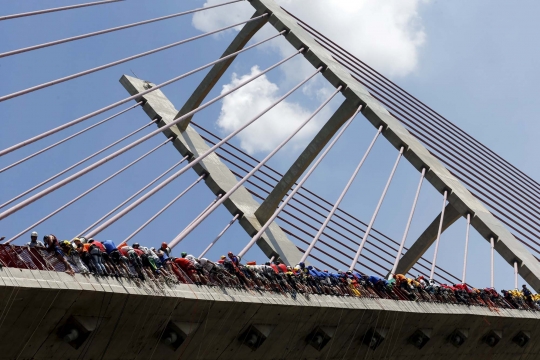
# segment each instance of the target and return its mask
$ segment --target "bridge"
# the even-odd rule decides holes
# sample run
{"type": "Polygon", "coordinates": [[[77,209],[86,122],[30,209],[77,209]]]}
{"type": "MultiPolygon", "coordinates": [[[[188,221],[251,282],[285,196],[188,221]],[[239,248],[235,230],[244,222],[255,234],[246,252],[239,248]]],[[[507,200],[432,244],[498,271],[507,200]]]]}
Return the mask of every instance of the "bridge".
{"type": "MultiPolygon", "coordinates": [[[[1,233],[6,235],[0,250],[1,271],[0,358],[131,359],[141,358],[238,359],[280,358],[354,359],[449,358],[537,358],[539,349],[538,311],[401,300],[372,296],[340,296],[298,293],[291,294],[194,284],[186,275],[183,282],[154,279],[141,280],[80,274],[68,275],[59,259],[25,246],[32,231],[64,237],[113,238],[119,243],[141,242],[157,248],[164,240],[177,258],[181,251],[215,257],[230,250],[246,261],[280,261],[291,266],[302,263],[336,272],[341,269],[388,278],[395,274],[422,275],[436,284],[466,283],[479,288],[495,286],[495,259],[503,259],[514,281],[505,288],[518,288],[520,278],[540,293],[537,203],[539,184],[439,114],[305,22],[271,0],[234,0],[0,52],[0,61],[15,61],[28,55],[36,68],[42,65],[38,54],[89,38],[102,39],[107,50],[117,34],[174,19],[218,10],[236,19],[238,6],[251,7],[252,17],[138,53],[130,52],[125,43],[114,43],[123,57],[47,80],[22,79],[14,90],[0,96],[0,106],[11,103],[36,119],[3,125],[11,144],[1,144],[0,157],[4,190],[0,206],[1,233]],[[300,68],[300,62],[310,65],[286,91],[252,110],[253,98],[242,103],[248,118],[237,121],[223,137],[211,127],[222,114],[215,107],[250,87],[266,82],[276,68],[300,68]],[[303,118],[291,117],[284,135],[259,159],[242,145],[253,126],[272,126],[265,117],[307,95],[315,86],[322,89],[311,112],[302,112],[303,118]],[[174,75],[163,81],[138,77],[129,64],[177,48],[180,55],[168,56],[161,66],[174,68],[174,75]],[[251,73],[222,84],[239,60],[277,42],[288,46],[279,60],[268,56],[250,64],[251,73]],[[198,48],[210,46],[207,40],[222,33],[234,35],[221,42],[217,57],[190,67],[198,48]],[[455,242],[459,255],[439,252],[445,230],[463,225],[463,240],[455,242]],[[467,277],[468,264],[481,258],[490,258],[489,278],[478,284],[467,277]],[[366,183],[366,198],[356,199],[362,212],[345,210],[344,202],[360,180],[366,183]],[[379,228],[381,209],[395,205],[404,220],[384,223],[386,229],[379,228]],[[307,187],[319,176],[338,196],[330,200],[307,187]],[[62,116],[65,104],[79,101],[86,114],[65,120],[62,116]],[[468,252],[470,238],[486,240],[490,250],[483,254],[468,252]],[[325,181],[329,161],[338,164],[343,182],[325,181]],[[440,259],[450,256],[459,260],[460,274],[440,266],[440,259]],[[437,199],[436,209],[421,209],[423,193],[437,199]],[[275,169],[277,155],[291,154],[286,170],[275,169]],[[41,118],[40,110],[45,104],[57,112],[55,119],[41,118]],[[85,93],[73,93],[68,84],[84,80],[85,93]],[[345,140],[348,156],[331,157],[345,140]],[[398,176],[405,196],[393,199],[398,176]],[[313,130],[300,149],[293,142],[313,130]],[[419,212],[430,221],[419,226],[419,212]],[[148,230],[163,229],[159,239],[148,230]],[[44,169],[43,175],[32,171],[31,165],[44,169]],[[117,176],[123,182],[107,189],[117,176]],[[399,226],[399,237],[387,235],[399,226]],[[122,124],[108,128],[114,120],[122,124]]],[[[98,14],[111,6],[129,12],[127,1],[107,0],[2,16],[0,24],[56,16],[98,14]]],[[[258,146],[267,146],[263,138],[250,140],[258,146]]]]}

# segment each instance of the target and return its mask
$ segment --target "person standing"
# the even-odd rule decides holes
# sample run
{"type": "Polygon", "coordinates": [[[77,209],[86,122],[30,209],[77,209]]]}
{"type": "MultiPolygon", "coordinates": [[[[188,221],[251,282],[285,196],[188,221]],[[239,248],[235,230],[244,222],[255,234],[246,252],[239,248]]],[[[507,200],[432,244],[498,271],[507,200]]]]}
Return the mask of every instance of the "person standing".
{"type": "Polygon", "coordinates": [[[39,248],[43,248],[45,247],[43,242],[37,240],[38,238],[38,233],[34,231],[31,234],[30,239],[31,237],[31,241],[26,244],[28,246],[31,248],[35,248],[33,247],[39,248]]]}

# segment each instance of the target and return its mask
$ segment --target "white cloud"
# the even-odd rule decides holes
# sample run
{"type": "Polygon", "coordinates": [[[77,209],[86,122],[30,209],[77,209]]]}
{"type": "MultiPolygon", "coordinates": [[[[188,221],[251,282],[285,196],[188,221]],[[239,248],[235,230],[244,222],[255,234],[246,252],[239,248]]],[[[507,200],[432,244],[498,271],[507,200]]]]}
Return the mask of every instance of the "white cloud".
{"type": "MultiPolygon", "coordinates": [[[[199,30],[206,32],[212,31],[220,28],[244,21],[250,18],[255,12],[254,8],[247,2],[240,2],[232,4],[197,12],[193,16],[192,21],[192,25],[199,30]]],[[[222,0],[207,0],[204,5],[204,7],[211,6],[225,2],[222,0]]],[[[234,29],[238,30],[242,27],[240,26],[234,29]]]]}
{"type": "MultiPolygon", "coordinates": [[[[282,6],[358,57],[388,76],[393,77],[405,76],[414,71],[418,64],[418,51],[425,41],[426,35],[421,24],[419,13],[420,6],[429,0],[275,0],[282,6]]],[[[298,56],[279,67],[284,75],[279,85],[271,82],[264,76],[225,98],[217,124],[223,133],[229,133],[247,121],[273,102],[283,93],[313,73],[314,69],[302,56],[298,56]]],[[[250,154],[270,151],[310,114],[301,103],[283,102],[254,124],[239,134],[240,146],[250,154]]],[[[193,17],[193,26],[202,31],[209,31],[248,19],[255,11],[246,1],[197,13],[193,17]]],[[[306,145],[323,122],[328,119],[332,111],[332,106],[327,106],[321,114],[309,124],[293,139],[292,146],[298,148],[306,145]]],[[[333,89],[326,81],[319,77],[302,88],[303,94],[312,100],[323,101],[333,89]]],[[[285,39],[279,38],[259,47],[264,51],[276,51],[283,57],[291,54],[294,50],[285,39]]],[[[250,74],[240,76],[234,74],[230,83],[224,86],[225,91],[258,72],[258,67],[253,67],[250,74]]],[[[267,25],[255,35],[254,41],[260,41],[276,33],[271,25],[267,25]]],[[[205,6],[216,5],[224,0],[207,0],[205,6]]]]}
{"type": "MultiPolygon", "coordinates": [[[[296,15],[346,49],[355,55],[389,76],[394,77],[405,76],[414,71],[418,64],[418,50],[425,43],[426,35],[421,23],[419,12],[420,5],[429,1],[425,0],[275,0],[284,8],[296,15]]],[[[241,3],[231,5],[196,13],[193,18],[193,25],[203,31],[208,31],[247,19],[253,14],[254,10],[248,3],[241,3]]],[[[205,6],[224,2],[221,0],[207,0],[205,6]]],[[[285,51],[284,45],[278,46],[285,51]]]]}
{"type": "MultiPolygon", "coordinates": [[[[298,127],[304,121],[309,117],[311,111],[304,109],[300,104],[285,100],[236,136],[240,141],[240,146],[251,155],[259,152],[268,152],[272,150],[298,127]]],[[[280,98],[279,87],[264,75],[242,87],[228,96],[224,98],[220,115],[217,121],[217,125],[223,133],[230,133],[251,119],[280,98]]],[[[309,122],[293,139],[289,146],[294,147],[291,149],[303,148],[320,126],[321,119],[328,118],[329,112],[327,107],[314,119],[309,122]]],[[[261,72],[258,67],[254,65],[249,73],[241,76],[234,73],[230,83],[223,86],[222,93],[223,93],[261,72]]]]}

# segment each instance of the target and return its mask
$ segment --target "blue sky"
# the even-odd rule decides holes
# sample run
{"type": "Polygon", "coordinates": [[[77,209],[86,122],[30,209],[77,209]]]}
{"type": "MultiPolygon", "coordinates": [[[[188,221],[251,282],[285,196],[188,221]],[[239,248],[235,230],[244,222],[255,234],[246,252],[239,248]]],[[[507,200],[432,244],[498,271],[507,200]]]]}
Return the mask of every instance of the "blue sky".
{"type": "MultiPolygon", "coordinates": [[[[501,1],[374,1],[340,2],[340,14],[324,14],[321,0],[302,7],[302,1],[294,2],[283,0],[281,4],[338,42],[534,178],[539,179],[538,158],[528,155],[535,153],[535,138],[530,134],[538,131],[534,96],[540,73],[537,69],[538,47],[531,39],[539,31],[535,15],[540,5],[532,1],[522,1],[519,6],[508,7],[501,1]]],[[[0,108],[4,122],[0,136],[1,149],[126,97],[127,93],[117,81],[124,73],[158,83],[216,59],[235,35],[233,30],[217,36],[213,36],[1,103],[0,108]]],[[[245,19],[253,12],[248,3],[242,3],[223,16],[194,19],[191,15],[1,59],[2,95],[199,34],[206,29],[245,19]]],[[[162,1],[158,3],[137,0],[0,22],[1,52],[203,6],[204,1],[162,1]]],[[[141,109],[135,109],[84,135],[2,174],[1,203],[150,121],[141,109]]],[[[179,156],[171,146],[166,146],[92,194],[36,228],[40,234],[53,233],[62,238],[70,238],[177,161],[179,156]]],[[[334,202],[376,130],[360,116],[305,186],[334,202]]],[[[164,140],[156,137],[108,164],[2,221],[0,235],[12,236],[164,140]]],[[[276,132],[270,132],[253,144],[248,141],[265,129],[251,129],[251,137],[237,138],[234,142],[260,159],[304,116],[314,110],[330,92],[321,78],[316,78],[306,89],[295,94],[286,105],[266,118],[266,124],[279,121],[276,132]]],[[[341,207],[367,222],[371,216],[397,153],[381,138],[341,207]]],[[[134,239],[139,242],[154,245],[174,238],[214,197],[201,183],[134,239]]],[[[418,173],[403,160],[374,227],[400,241],[418,179],[418,173]]],[[[96,238],[120,241],[197,178],[190,171],[96,238]]],[[[284,41],[274,40],[272,44],[244,54],[237,59],[207,99],[218,95],[223,85],[252,72],[255,65],[262,70],[293,51],[284,41]]],[[[255,94],[253,108],[264,100],[284,94],[311,69],[300,59],[270,73],[257,92],[244,92],[245,96],[255,94]]],[[[229,104],[216,104],[195,117],[195,121],[222,136],[235,127],[234,119],[248,119],[251,109],[235,108],[239,95],[229,104]]],[[[443,235],[438,263],[460,276],[461,272],[465,225],[461,219],[443,235]]],[[[232,217],[224,209],[220,209],[179,246],[184,250],[198,254],[232,217]]],[[[478,286],[487,286],[489,281],[489,245],[473,231],[468,281],[478,286]]],[[[304,145],[343,99],[338,96],[311,127],[269,163],[279,171],[285,171],[304,145]]],[[[440,212],[442,197],[425,183],[407,244],[440,212]]],[[[124,108],[121,107],[0,159],[2,167],[124,108]]],[[[204,71],[162,90],[179,109],[203,76],[204,71]]],[[[228,250],[239,251],[249,238],[236,224],[208,255],[215,257],[228,250]]],[[[499,259],[496,266],[496,286],[501,289],[513,286],[512,269],[499,259]]],[[[28,2],[9,2],[3,5],[3,15],[35,10],[37,4],[28,2]]],[[[46,7],[69,5],[70,1],[50,0],[46,7]]],[[[260,250],[254,248],[246,258],[262,259],[260,250]]],[[[273,33],[271,29],[265,29],[257,39],[273,33]]]]}

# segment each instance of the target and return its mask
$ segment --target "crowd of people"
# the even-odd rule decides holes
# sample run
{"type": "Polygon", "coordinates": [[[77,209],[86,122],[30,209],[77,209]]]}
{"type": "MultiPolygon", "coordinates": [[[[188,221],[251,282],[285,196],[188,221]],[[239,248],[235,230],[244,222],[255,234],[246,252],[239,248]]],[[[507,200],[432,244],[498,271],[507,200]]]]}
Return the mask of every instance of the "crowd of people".
{"type": "Polygon", "coordinates": [[[33,232],[27,246],[47,253],[65,266],[65,271],[72,274],[76,272],[101,276],[129,277],[143,281],[148,279],[169,281],[202,285],[228,287],[262,292],[267,291],[282,293],[294,298],[299,294],[311,294],[379,298],[440,303],[447,303],[503,308],[531,310],[540,310],[540,295],[534,294],[524,284],[521,290],[502,290],[501,295],[494,288],[476,289],[466,284],[438,285],[426,280],[423,276],[409,278],[402,274],[392,275],[387,278],[366,275],[355,271],[339,271],[335,273],[319,269],[300,263],[294,266],[288,266],[278,260],[258,265],[254,262],[242,264],[239,257],[230,252],[216,261],[205,258],[197,258],[182,251],[180,258],[171,256],[171,250],[165,242],[158,248],[141,246],[137,243],[130,245],[122,243],[117,246],[112,240],[100,241],[90,238],[79,237],[70,241],[66,240],[60,241],[53,235],[45,235],[42,242],[38,240],[38,234],[33,232]]]}

